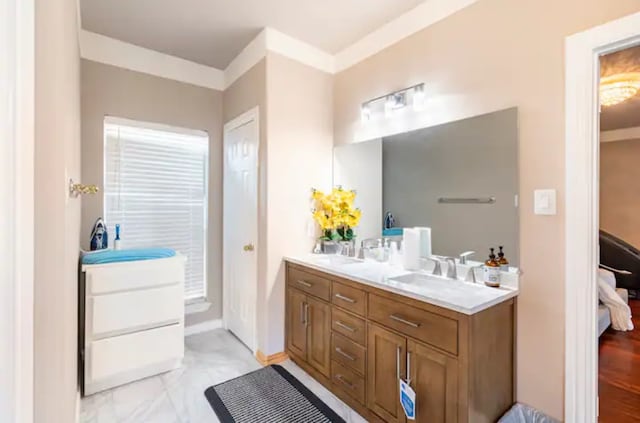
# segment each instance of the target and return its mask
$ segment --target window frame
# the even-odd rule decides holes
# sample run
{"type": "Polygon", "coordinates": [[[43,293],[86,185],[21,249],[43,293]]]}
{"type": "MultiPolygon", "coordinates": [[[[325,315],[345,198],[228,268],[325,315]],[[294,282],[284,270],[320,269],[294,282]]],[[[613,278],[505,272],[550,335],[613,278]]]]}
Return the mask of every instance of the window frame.
{"type": "MultiPolygon", "coordinates": [[[[207,149],[204,173],[204,190],[205,194],[204,209],[204,217],[203,228],[204,232],[203,253],[203,261],[204,265],[203,274],[203,285],[202,296],[188,298],[184,295],[184,301],[185,305],[190,305],[210,302],[209,295],[209,224],[210,220],[209,211],[210,192],[209,187],[210,176],[211,144],[211,139],[208,131],[188,128],[158,123],[112,116],[113,115],[105,115],[103,121],[103,165],[102,174],[104,187],[106,181],[107,163],[107,125],[114,125],[165,132],[176,134],[192,136],[199,136],[207,139],[207,149]]],[[[102,216],[106,216],[107,208],[106,193],[106,189],[102,189],[102,216]]]]}

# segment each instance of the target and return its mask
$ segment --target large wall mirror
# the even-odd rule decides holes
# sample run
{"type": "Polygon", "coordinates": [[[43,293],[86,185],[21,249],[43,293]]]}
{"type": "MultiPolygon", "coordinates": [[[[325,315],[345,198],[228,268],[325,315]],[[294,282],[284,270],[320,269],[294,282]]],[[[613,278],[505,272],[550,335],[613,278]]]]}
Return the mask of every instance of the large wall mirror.
{"type": "MultiPolygon", "coordinates": [[[[466,250],[476,251],[476,260],[484,260],[490,247],[503,246],[512,265],[518,265],[519,226],[518,197],[518,132],[517,109],[512,108],[462,120],[373,140],[336,147],[334,151],[334,184],[357,191],[356,205],[362,210],[363,217],[356,231],[359,240],[383,236],[386,214],[391,212],[395,221],[394,228],[424,226],[432,228],[433,253],[455,257],[466,250]]],[[[398,230],[386,230],[389,235],[398,230]]]]}

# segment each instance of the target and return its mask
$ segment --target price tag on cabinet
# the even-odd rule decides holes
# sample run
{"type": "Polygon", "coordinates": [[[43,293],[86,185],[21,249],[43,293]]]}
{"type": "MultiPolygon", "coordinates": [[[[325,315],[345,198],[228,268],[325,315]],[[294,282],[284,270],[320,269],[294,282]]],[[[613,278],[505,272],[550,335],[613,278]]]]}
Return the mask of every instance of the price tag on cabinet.
{"type": "Polygon", "coordinates": [[[416,414],[415,401],[416,395],[414,391],[404,380],[400,379],[399,384],[400,401],[405,414],[408,420],[415,420],[415,412],[416,414]]]}

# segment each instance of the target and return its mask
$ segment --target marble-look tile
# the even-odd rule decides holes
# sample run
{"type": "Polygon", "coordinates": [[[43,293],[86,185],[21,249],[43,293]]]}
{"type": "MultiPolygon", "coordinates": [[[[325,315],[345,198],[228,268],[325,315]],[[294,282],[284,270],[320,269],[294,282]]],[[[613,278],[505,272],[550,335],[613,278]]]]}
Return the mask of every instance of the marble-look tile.
{"type": "MultiPolygon", "coordinates": [[[[182,366],[178,369],[83,398],[81,405],[80,423],[215,423],[219,421],[204,395],[206,388],[256,370],[261,367],[252,354],[240,341],[227,331],[219,329],[214,331],[192,335],[185,338],[185,355],[182,366]]],[[[289,359],[281,365],[298,379],[349,423],[360,423],[366,421],[289,359]]]]}

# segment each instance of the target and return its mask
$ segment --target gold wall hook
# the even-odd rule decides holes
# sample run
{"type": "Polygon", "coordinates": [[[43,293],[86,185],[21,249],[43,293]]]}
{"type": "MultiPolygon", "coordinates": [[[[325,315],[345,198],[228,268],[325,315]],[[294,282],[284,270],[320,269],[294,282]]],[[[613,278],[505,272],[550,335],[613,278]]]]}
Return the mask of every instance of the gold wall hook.
{"type": "Polygon", "coordinates": [[[253,244],[252,245],[251,243],[244,246],[243,245],[243,250],[247,252],[254,251],[255,248],[253,244]]]}
{"type": "Polygon", "coordinates": [[[79,183],[75,183],[71,178],[69,184],[69,188],[70,196],[75,198],[82,194],[95,194],[99,192],[99,187],[95,185],[91,184],[92,185],[87,185],[79,183]]]}

